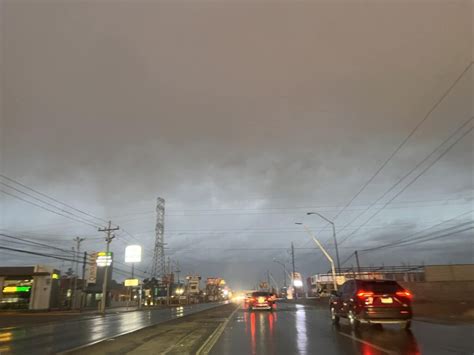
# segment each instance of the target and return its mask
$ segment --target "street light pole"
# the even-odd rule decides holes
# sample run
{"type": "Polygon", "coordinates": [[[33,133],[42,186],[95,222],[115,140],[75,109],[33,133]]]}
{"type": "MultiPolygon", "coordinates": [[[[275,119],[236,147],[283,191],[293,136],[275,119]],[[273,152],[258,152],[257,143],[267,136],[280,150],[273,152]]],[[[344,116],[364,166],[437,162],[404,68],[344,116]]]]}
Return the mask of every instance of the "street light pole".
{"type": "Polygon", "coordinates": [[[327,218],[321,214],[317,212],[308,212],[307,215],[317,215],[332,225],[333,238],[335,247],[336,259],[337,267],[337,271],[340,272],[341,268],[339,255],[337,237],[336,239],[336,234],[335,223],[327,218]]]}
{"type": "Polygon", "coordinates": [[[76,302],[77,282],[79,271],[79,267],[78,269],[79,264],[80,246],[81,242],[82,242],[86,239],[84,238],[76,237],[76,238],[72,240],[76,242],[76,250],[74,256],[73,254],[73,258],[76,262],[75,269],[75,276],[72,295],[71,300],[71,308],[74,309],[75,307],[76,302]]]}
{"type": "Polygon", "coordinates": [[[336,274],[334,262],[332,258],[329,254],[324,248],[308,227],[304,224],[300,222],[296,222],[295,224],[300,225],[304,226],[303,227],[306,231],[311,237],[326,257],[330,263],[332,272],[334,289],[337,290],[336,274]]]}
{"type": "Polygon", "coordinates": [[[285,288],[287,287],[287,284],[286,279],[288,276],[291,280],[291,275],[287,272],[286,265],[286,264],[275,259],[273,259],[273,262],[277,263],[283,267],[284,273],[283,283],[285,288]]]}

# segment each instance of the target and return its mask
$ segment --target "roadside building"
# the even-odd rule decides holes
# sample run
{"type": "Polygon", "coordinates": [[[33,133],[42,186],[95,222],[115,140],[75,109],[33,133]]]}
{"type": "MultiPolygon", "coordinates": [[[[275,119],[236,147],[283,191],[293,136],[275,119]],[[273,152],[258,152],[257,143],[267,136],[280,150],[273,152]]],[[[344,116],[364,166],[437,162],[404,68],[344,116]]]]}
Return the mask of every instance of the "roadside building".
{"type": "Polygon", "coordinates": [[[44,265],[38,265],[34,266],[22,266],[0,267],[0,308],[5,309],[47,310],[60,307],[59,293],[59,284],[60,272],[52,267],[44,265]]]}
{"type": "MultiPolygon", "coordinates": [[[[443,297],[450,295],[455,294],[454,290],[459,291],[465,290],[474,291],[474,264],[454,264],[449,265],[420,265],[388,266],[349,268],[342,269],[337,275],[336,281],[339,286],[349,279],[381,279],[394,280],[414,291],[418,299],[422,299],[428,294],[434,294],[443,297]]],[[[312,275],[309,281],[310,285],[310,289],[309,293],[314,296],[328,296],[333,289],[333,279],[331,273],[312,275]]]]}

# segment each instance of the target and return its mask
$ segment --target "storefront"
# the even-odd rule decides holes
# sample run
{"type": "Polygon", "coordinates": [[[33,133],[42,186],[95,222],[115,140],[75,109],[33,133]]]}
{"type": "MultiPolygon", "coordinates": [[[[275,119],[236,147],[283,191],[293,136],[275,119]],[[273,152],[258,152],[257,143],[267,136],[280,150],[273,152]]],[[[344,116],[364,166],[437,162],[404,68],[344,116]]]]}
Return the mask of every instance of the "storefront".
{"type": "Polygon", "coordinates": [[[59,271],[47,266],[42,265],[17,267],[0,267],[0,309],[18,309],[41,310],[55,308],[59,306],[59,271]]]}

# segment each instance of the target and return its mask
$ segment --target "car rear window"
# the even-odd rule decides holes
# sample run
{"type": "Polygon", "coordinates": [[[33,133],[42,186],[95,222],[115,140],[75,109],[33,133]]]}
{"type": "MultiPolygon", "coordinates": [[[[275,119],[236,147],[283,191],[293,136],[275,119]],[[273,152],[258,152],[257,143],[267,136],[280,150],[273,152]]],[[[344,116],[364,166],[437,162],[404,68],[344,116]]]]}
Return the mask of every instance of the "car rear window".
{"type": "Polygon", "coordinates": [[[270,296],[270,293],[266,292],[255,292],[251,295],[254,297],[270,296]]]}
{"type": "Polygon", "coordinates": [[[376,293],[374,294],[385,293],[395,293],[395,292],[403,290],[403,289],[397,282],[393,281],[363,281],[361,284],[360,288],[366,291],[370,291],[376,293]]]}

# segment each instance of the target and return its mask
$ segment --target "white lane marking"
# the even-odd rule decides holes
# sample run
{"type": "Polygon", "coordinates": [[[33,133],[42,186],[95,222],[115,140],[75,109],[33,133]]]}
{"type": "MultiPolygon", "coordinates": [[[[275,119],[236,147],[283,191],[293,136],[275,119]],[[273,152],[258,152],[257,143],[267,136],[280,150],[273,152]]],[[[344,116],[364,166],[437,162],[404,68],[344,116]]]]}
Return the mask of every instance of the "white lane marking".
{"type": "Polygon", "coordinates": [[[389,354],[397,354],[397,352],[383,348],[371,343],[364,340],[356,337],[352,335],[342,332],[338,331],[338,333],[353,340],[369,346],[375,349],[383,352],[389,354]]]}
{"type": "Polygon", "coordinates": [[[236,308],[224,322],[213,331],[213,332],[206,340],[197,351],[195,355],[201,355],[208,354],[217,342],[227,325],[230,320],[234,315],[241,307],[240,303],[236,308]]]}

